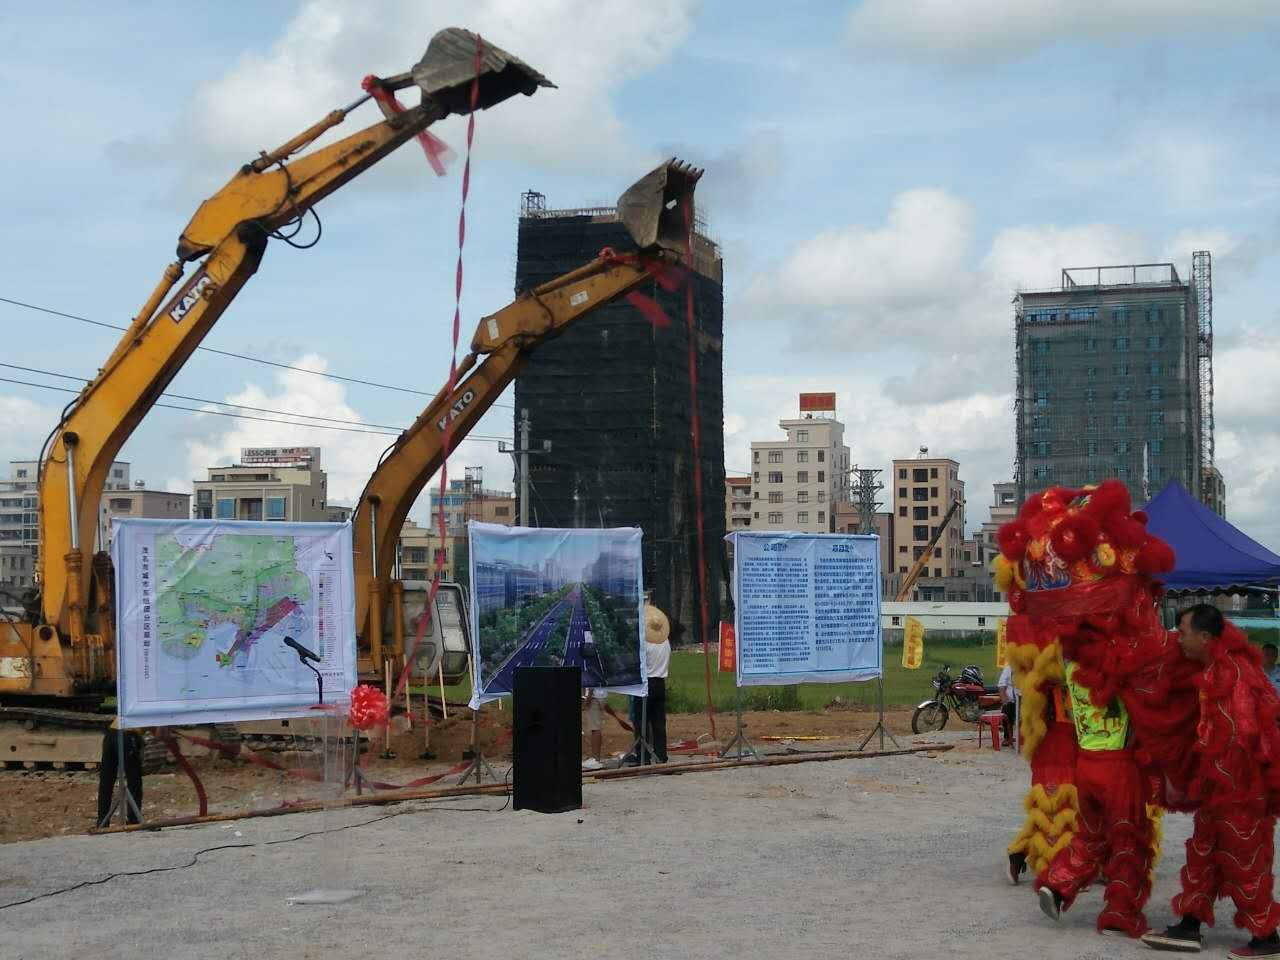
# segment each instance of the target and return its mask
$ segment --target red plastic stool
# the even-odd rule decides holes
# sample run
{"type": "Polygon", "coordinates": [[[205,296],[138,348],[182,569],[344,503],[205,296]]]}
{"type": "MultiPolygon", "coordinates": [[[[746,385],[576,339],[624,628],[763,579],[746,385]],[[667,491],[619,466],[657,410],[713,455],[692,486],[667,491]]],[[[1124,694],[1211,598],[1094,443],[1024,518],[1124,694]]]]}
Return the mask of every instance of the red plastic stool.
{"type": "Polygon", "coordinates": [[[1004,714],[999,711],[982,713],[977,721],[978,727],[978,746],[981,747],[982,743],[984,726],[989,727],[992,750],[999,751],[1001,747],[1001,740],[1000,731],[1004,721],[1004,714]]]}

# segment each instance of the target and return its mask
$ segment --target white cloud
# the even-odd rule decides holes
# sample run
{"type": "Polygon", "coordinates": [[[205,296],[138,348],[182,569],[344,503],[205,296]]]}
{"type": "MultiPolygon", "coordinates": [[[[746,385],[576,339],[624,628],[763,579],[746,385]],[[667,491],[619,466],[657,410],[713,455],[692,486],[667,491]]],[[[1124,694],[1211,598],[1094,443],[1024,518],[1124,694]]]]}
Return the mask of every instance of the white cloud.
{"type": "Polygon", "coordinates": [[[927,348],[932,363],[939,354],[987,357],[992,342],[1006,343],[1012,319],[1011,297],[1014,290],[1058,286],[1061,267],[1150,260],[1150,239],[1108,225],[1012,227],[997,233],[985,254],[978,255],[971,205],[941,189],[923,188],[906,191],[893,199],[884,225],[855,224],[827,229],[800,244],[775,267],[752,278],[737,306],[741,320],[785,332],[794,353],[827,354],[835,347],[864,354],[891,351],[897,346],[927,348]]]}
{"type": "MultiPolygon", "coordinates": [[[[664,62],[691,31],[695,0],[661,0],[641,5],[615,0],[583,4],[565,0],[482,0],[424,3],[413,0],[381,0],[355,5],[339,0],[306,0],[267,52],[246,52],[225,74],[198,88],[184,128],[172,138],[213,173],[270,149],[334,109],[359,97],[361,79],[369,73],[389,75],[407,70],[420,59],[433,33],[447,26],[463,25],[530,64],[560,87],[540,90],[531,99],[519,96],[484,113],[477,121],[477,147],[495,159],[516,158],[523,167],[590,173],[613,166],[644,168],[646,151],[632,140],[613,104],[620,86],[664,62]]],[[[462,145],[462,127],[457,120],[440,125],[438,132],[457,149],[462,145]]],[[[403,150],[386,165],[421,176],[421,157],[406,161],[403,150]]],[[[368,106],[339,129],[344,135],[379,116],[368,106]]],[[[127,143],[115,147],[116,156],[127,158],[132,151],[127,143]]],[[[416,90],[402,92],[402,103],[417,103],[416,90]]]]}
{"type": "Polygon", "coordinates": [[[1280,334],[1269,328],[1246,326],[1236,329],[1229,345],[1223,346],[1221,338],[1214,357],[1215,411],[1215,461],[1227,484],[1227,518],[1247,534],[1273,550],[1280,552],[1280,516],[1275,509],[1276,491],[1280,483],[1280,426],[1274,414],[1280,407],[1280,383],[1274,373],[1280,366],[1280,334]]]}
{"type": "MultiPolygon", "coordinates": [[[[326,474],[330,502],[354,505],[384,451],[395,438],[384,434],[345,432],[302,422],[288,425],[263,421],[197,415],[191,432],[197,435],[186,441],[187,466],[192,477],[205,477],[207,467],[237,463],[242,447],[292,445],[322,447],[321,466],[326,474]]],[[[229,403],[361,423],[368,423],[348,400],[346,387],[338,382],[287,369],[274,373],[275,385],[266,387],[251,383],[224,399],[229,403]]],[[[510,489],[510,459],[490,441],[463,440],[449,459],[450,476],[462,477],[465,466],[483,466],[488,487],[510,489]]],[[[475,434],[507,436],[511,428],[498,425],[509,411],[499,410],[490,415],[492,426],[480,425],[475,434]]],[[[326,358],[308,353],[290,362],[296,366],[321,371],[329,369],[326,358]]],[[[425,502],[413,515],[425,523],[425,502]]],[[[405,416],[404,427],[413,418],[405,416]]],[[[438,475],[427,484],[438,483],[438,475]]],[[[275,417],[266,413],[252,416],[275,417]]]]}
{"type": "Polygon", "coordinates": [[[0,396],[0,423],[5,427],[0,432],[0,472],[7,476],[9,460],[35,460],[47,435],[57,422],[59,413],[57,408],[37,403],[24,397],[14,396],[0,396]]]}
{"type": "Polygon", "coordinates": [[[1193,33],[1245,31],[1280,22],[1280,8],[1271,0],[1127,0],[1117,3],[1107,0],[874,0],[864,0],[852,9],[847,24],[847,39],[858,53],[965,65],[1009,59],[1058,42],[1077,40],[1132,43],[1153,36],[1193,33]]]}
{"type": "Polygon", "coordinates": [[[779,334],[789,330],[792,344],[818,351],[828,351],[834,343],[827,337],[845,335],[857,330],[861,336],[888,336],[924,332],[941,320],[949,298],[968,282],[968,252],[972,242],[973,212],[968,204],[939,189],[923,188],[903,192],[894,199],[885,225],[872,228],[859,224],[827,229],[799,245],[775,270],[761,274],[750,283],[742,301],[747,313],[767,320],[779,334]]]}

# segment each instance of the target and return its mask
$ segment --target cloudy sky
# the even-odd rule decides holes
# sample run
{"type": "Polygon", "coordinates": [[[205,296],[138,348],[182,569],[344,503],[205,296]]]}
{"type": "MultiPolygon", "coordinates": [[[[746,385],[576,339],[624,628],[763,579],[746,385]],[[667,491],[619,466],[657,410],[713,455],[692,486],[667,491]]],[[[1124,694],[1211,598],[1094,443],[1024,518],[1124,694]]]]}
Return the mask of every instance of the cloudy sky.
{"type": "MultiPolygon", "coordinates": [[[[698,192],[726,261],[725,428],[729,472],[746,472],[751,439],[775,439],[800,390],[836,390],[854,461],[878,467],[925,444],[960,461],[974,524],[985,518],[991,483],[1012,476],[1012,291],[1055,284],[1060,267],[1173,259],[1185,276],[1193,248],[1214,253],[1219,462],[1228,483],[1228,514],[1266,544],[1279,549],[1280,337],[1273,278],[1279,276],[1280,6],[1270,0],[884,0],[745,5],[724,0],[476,0],[461,2],[307,0],[254,5],[72,4],[7,9],[0,37],[7,148],[0,157],[0,296],[111,324],[125,324],[154,286],[195,206],[243,163],[358,95],[362,75],[407,70],[439,27],[466,25],[528,61],[560,85],[478,116],[468,223],[464,330],[511,299],[520,191],[540,189],[553,207],[606,204],[657,159],[674,153],[708,168],[698,192]]],[[[334,500],[353,500],[390,437],[376,431],[407,425],[448,372],[460,165],[438,180],[410,145],[323,203],[324,239],[305,253],[272,243],[261,268],[204,343],[218,349],[397,388],[367,386],[205,352],[195,354],[170,388],[172,395],[367,423],[360,433],[155,409],[123,450],[137,479],[180,490],[247,444],[321,444],[334,500]]],[[[0,378],[65,387],[93,374],[115,343],[115,331],[0,302],[1,358],[0,378]]],[[[0,459],[32,457],[69,394],[0,380],[0,459]]],[[[465,442],[452,464],[484,466],[487,486],[509,487],[512,469],[492,438],[465,442]]],[[[485,438],[511,437],[510,397],[475,432],[485,438]]],[[[435,130],[457,149],[464,129],[455,118],[435,130]]],[[[353,119],[374,122],[368,105],[353,119]]]]}

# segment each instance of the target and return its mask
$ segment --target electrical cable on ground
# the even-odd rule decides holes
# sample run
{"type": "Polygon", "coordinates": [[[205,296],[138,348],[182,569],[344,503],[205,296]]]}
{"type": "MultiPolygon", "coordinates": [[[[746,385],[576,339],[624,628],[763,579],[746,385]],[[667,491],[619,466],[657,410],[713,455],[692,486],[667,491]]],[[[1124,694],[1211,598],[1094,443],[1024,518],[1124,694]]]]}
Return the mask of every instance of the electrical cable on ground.
{"type": "MultiPolygon", "coordinates": [[[[426,397],[435,397],[434,393],[427,391],[304,368],[262,358],[200,345],[195,349],[231,358],[358,385],[371,387],[426,397]]],[[[126,331],[129,327],[109,323],[6,297],[0,297],[0,302],[46,314],[118,331],[126,331]]],[[[515,409],[513,404],[493,403],[492,407],[515,409]]]]}

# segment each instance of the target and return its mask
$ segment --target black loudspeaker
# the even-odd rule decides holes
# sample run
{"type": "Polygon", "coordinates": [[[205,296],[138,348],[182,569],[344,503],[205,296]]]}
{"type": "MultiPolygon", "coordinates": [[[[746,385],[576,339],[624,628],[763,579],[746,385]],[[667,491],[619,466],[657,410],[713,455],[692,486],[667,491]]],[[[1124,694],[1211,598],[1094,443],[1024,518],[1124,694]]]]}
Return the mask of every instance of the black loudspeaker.
{"type": "Polygon", "coordinates": [[[547,814],[577,809],[582,805],[581,772],[581,669],[574,667],[517,667],[514,672],[513,695],[513,810],[530,809],[547,814]]]}

